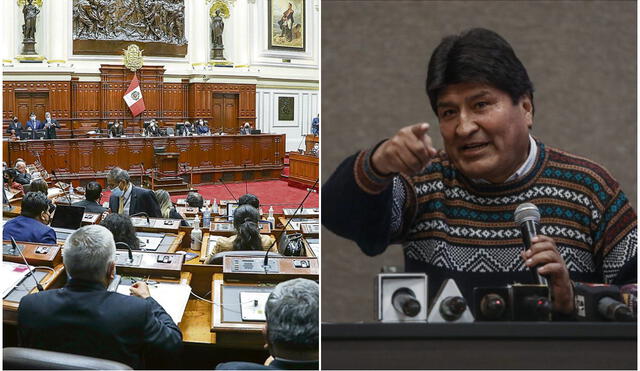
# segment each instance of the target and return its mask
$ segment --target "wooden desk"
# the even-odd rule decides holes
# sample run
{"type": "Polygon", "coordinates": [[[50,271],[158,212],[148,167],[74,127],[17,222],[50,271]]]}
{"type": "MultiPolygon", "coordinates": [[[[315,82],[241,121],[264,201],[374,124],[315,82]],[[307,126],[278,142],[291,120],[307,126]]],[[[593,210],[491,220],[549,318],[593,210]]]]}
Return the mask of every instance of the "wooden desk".
{"type": "Polygon", "coordinates": [[[104,179],[108,171],[116,165],[128,171],[132,177],[141,176],[140,163],[152,165],[154,156],[153,147],[165,147],[166,152],[179,153],[178,162],[192,169],[194,184],[215,182],[222,178],[226,181],[242,181],[244,172],[249,172],[252,179],[278,179],[284,166],[285,142],[286,138],[284,134],[199,136],[187,137],[138,137],[116,138],[86,138],[43,140],[32,140],[8,142],[8,156],[4,160],[11,164],[16,158],[21,157],[28,163],[33,163],[39,154],[42,165],[49,171],[56,170],[58,178],[65,181],[74,180],[81,180],[87,181],[96,179],[104,185],[104,179]]]}
{"type": "Polygon", "coordinates": [[[294,182],[303,184],[309,186],[313,186],[318,177],[319,171],[319,158],[315,156],[305,155],[294,153],[290,153],[289,158],[290,163],[289,182],[294,182]]]}
{"type": "Polygon", "coordinates": [[[57,245],[34,243],[17,241],[18,248],[21,249],[22,255],[17,251],[13,254],[5,253],[5,249],[10,249],[12,245],[10,240],[2,241],[3,247],[3,260],[18,263],[24,263],[22,256],[23,254],[29,265],[54,267],[62,264],[62,248],[57,245]],[[41,252],[37,252],[40,248],[41,252]]]}

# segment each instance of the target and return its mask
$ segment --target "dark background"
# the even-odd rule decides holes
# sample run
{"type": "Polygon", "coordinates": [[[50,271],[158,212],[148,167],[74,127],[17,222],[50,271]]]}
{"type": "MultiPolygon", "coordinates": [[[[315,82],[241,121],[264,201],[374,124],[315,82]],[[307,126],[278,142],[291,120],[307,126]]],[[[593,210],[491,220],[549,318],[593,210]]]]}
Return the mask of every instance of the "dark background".
{"type": "MultiPolygon", "coordinates": [[[[437,148],[443,148],[437,121],[429,106],[425,90],[426,68],[430,54],[443,37],[473,27],[489,28],[499,33],[510,43],[525,66],[534,85],[535,114],[532,134],[548,145],[589,158],[605,166],[621,184],[632,203],[636,205],[637,162],[636,137],[636,2],[527,1],[458,1],[342,1],[322,0],[322,69],[321,78],[322,100],[322,177],[323,183],[345,157],[392,135],[403,126],[425,121],[432,124],[431,134],[437,148]]],[[[382,265],[404,265],[401,246],[390,246],[384,254],[371,258],[363,254],[353,242],[341,238],[322,228],[322,322],[373,321],[373,278],[382,265]]]]}

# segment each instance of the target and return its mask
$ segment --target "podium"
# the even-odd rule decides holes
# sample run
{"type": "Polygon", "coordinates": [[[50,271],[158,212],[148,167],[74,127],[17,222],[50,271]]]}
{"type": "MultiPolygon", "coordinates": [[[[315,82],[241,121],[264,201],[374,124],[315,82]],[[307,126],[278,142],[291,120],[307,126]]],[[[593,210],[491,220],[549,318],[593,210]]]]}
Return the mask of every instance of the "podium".
{"type": "Polygon", "coordinates": [[[161,174],[165,176],[171,176],[175,177],[178,176],[178,165],[179,153],[169,152],[154,153],[154,164],[161,174]]]}
{"type": "Polygon", "coordinates": [[[178,163],[180,154],[176,152],[164,152],[164,147],[154,147],[154,166],[156,170],[152,176],[152,189],[160,188],[165,190],[171,194],[186,194],[189,190],[189,184],[184,182],[178,170],[178,163]]]}

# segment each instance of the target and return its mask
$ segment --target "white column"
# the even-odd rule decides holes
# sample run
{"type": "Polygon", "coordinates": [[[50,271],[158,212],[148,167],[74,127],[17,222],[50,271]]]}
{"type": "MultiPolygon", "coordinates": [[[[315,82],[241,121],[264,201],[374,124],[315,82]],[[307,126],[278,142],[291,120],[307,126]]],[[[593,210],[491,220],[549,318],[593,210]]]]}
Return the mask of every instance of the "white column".
{"type": "Polygon", "coordinates": [[[21,26],[18,25],[16,21],[16,17],[10,16],[16,14],[17,3],[14,1],[2,1],[2,13],[9,16],[3,17],[3,33],[2,37],[3,47],[3,63],[8,63],[12,61],[14,57],[18,52],[16,49],[16,32],[21,26]]]}
{"type": "Polygon", "coordinates": [[[48,54],[46,55],[50,63],[67,63],[68,41],[73,37],[70,33],[68,12],[70,11],[69,7],[72,2],[67,0],[46,0],[49,4],[48,8],[49,14],[44,16],[48,19],[47,46],[48,54]]]}
{"type": "Polygon", "coordinates": [[[189,12],[187,12],[189,24],[190,36],[189,34],[188,45],[190,58],[189,58],[191,65],[200,70],[207,62],[208,45],[207,38],[210,36],[208,18],[208,8],[206,5],[205,0],[189,0],[191,1],[185,2],[190,8],[189,12]]]}
{"type": "Polygon", "coordinates": [[[228,41],[233,47],[231,51],[233,54],[229,55],[228,59],[234,62],[235,65],[246,65],[249,63],[248,56],[248,48],[250,48],[250,39],[247,30],[248,25],[247,24],[249,17],[249,9],[248,4],[244,1],[237,1],[232,8],[230,5],[231,18],[233,21],[233,26],[230,37],[225,42],[226,46],[228,41]]]}

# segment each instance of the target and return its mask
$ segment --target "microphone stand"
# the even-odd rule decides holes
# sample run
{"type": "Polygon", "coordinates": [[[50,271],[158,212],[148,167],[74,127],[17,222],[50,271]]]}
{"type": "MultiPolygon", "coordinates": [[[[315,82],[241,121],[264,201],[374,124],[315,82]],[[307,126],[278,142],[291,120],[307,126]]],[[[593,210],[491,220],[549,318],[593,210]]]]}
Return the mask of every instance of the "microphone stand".
{"type": "Polygon", "coordinates": [[[243,164],[244,168],[243,177],[244,175],[245,185],[245,194],[249,193],[248,192],[248,175],[246,169],[247,165],[245,164],[243,164]]]}
{"type": "Polygon", "coordinates": [[[138,213],[131,215],[130,216],[130,217],[139,216],[146,216],[147,224],[148,225],[150,226],[150,220],[148,214],[145,212],[138,212],[138,213]]]}
{"type": "Polygon", "coordinates": [[[226,185],[222,180],[222,179],[221,177],[220,181],[224,186],[229,193],[236,202],[237,202],[237,199],[235,197],[226,185]]]}
{"type": "Polygon", "coordinates": [[[42,286],[37,280],[34,275],[32,270],[27,262],[25,257],[22,252],[18,247],[14,238],[12,237],[11,236],[11,241],[13,249],[17,249],[29,271],[29,275],[31,275],[36,283],[36,286],[39,292],[45,291],[44,290],[42,286]]]}
{"type": "MultiPolygon", "coordinates": [[[[301,208],[308,197],[312,191],[309,191],[303,199],[302,201],[296,209],[293,215],[289,218],[282,231],[279,237],[280,238],[286,233],[286,229],[301,208]]],[[[275,239],[266,251],[263,263],[263,267],[265,271],[265,274],[268,273],[268,254],[271,249],[276,243],[277,239],[275,239]]],[[[318,178],[310,189],[314,189],[320,179],[318,178]]]]}
{"type": "MultiPolygon", "coordinates": [[[[57,177],[55,170],[51,170],[53,171],[51,172],[54,177],[55,182],[59,184],[57,185],[60,185],[60,182],[57,177]]],[[[69,206],[73,205],[72,204],[72,202],[70,196],[68,192],[66,192],[68,201],[69,201],[69,206]]],[[[63,191],[64,193],[64,190],[63,191]]]]}
{"type": "Polygon", "coordinates": [[[133,261],[133,255],[131,247],[126,243],[124,242],[116,242],[115,245],[123,245],[127,248],[128,252],[129,263],[132,263],[133,261]]]}

